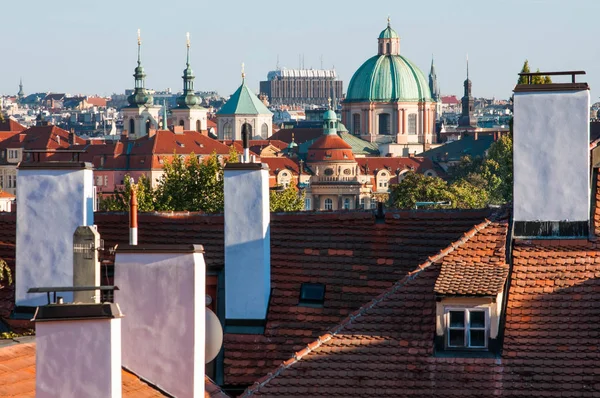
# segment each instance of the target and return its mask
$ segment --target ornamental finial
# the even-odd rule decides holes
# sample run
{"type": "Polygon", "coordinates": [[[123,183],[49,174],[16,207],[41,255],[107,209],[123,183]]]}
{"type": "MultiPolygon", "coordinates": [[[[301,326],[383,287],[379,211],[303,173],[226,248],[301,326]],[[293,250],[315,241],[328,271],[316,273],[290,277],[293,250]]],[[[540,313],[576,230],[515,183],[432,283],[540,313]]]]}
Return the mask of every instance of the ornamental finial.
{"type": "Polygon", "coordinates": [[[389,15],[388,14],[387,21],[387,26],[390,27],[391,27],[391,19],[389,15]]]}
{"type": "Polygon", "coordinates": [[[241,64],[241,74],[243,81],[245,78],[245,66],[243,61],[241,64]]]}
{"type": "Polygon", "coordinates": [[[190,46],[190,34],[188,31],[186,34],[186,43],[188,49],[190,46]]]}
{"type": "Polygon", "coordinates": [[[332,109],[332,100],[330,96],[328,99],[328,108],[331,109],[332,109]]]}
{"type": "Polygon", "coordinates": [[[141,31],[138,27],[137,34],[137,41],[139,47],[141,44],[141,31]]]}

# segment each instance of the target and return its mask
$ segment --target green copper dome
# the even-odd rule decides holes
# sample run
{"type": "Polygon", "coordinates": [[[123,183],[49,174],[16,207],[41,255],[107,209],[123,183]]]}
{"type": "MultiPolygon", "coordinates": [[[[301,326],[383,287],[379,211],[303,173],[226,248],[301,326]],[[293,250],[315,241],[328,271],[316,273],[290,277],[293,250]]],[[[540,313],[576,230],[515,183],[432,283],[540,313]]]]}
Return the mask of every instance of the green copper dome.
{"type": "Polygon", "coordinates": [[[381,32],[379,36],[379,39],[386,39],[399,38],[399,36],[395,30],[393,29],[388,25],[388,27],[381,32]]]}
{"type": "Polygon", "coordinates": [[[376,55],[366,61],[355,73],[350,81],[345,102],[372,102],[425,101],[432,101],[428,83],[422,71],[408,59],[400,55],[376,55]]]}

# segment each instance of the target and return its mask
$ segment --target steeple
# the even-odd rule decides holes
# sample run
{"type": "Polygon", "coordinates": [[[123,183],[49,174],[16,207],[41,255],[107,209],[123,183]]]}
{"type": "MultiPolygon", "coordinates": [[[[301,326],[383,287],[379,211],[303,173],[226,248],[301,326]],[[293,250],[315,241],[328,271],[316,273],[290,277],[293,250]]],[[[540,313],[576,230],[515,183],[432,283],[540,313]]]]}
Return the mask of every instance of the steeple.
{"type": "Polygon", "coordinates": [[[193,82],[195,77],[191,68],[190,63],[190,37],[189,32],[186,35],[186,45],[187,49],[186,62],[186,67],[183,72],[183,94],[177,98],[178,109],[185,109],[189,108],[198,107],[200,103],[200,99],[195,95],[194,90],[193,82]]]}
{"type": "Polygon", "coordinates": [[[22,81],[22,78],[20,78],[19,89],[18,93],[17,94],[19,103],[20,102],[24,99],[24,93],[22,81]]]}
{"type": "Polygon", "coordinates": [[[143,67],[141,63],[141,38],[140,31],[138,28],[137,44],[138,48],[137,55],[137,66],[134,71],[135,84],[134,91],[132,95],[128,97],[128,101],[131,107],[149,106],[153,104],[153,100],[152,96],[148,94],[145,88],[145,79],[146,75],[143,67]]]}
{"type": "Polygon", "coordinates": [[[466,61],[466,79],[464,82],[464,94],[461,100],[462,105],[462,109],[461,116],[459,119],[459,127],[477,127],[477,122],[474,116],[474,99],[471,93],[472,84],[469,78],[469,73],[468,56],[467,54],[466,61]]]}
{"type": "Polygon", "coordinates": [[[162,129],[167,131],[168,127],[167,108],[167,104],[166,100],[167,99],[163,100],[163,105],[162,124],[162,129]]]}
{"type": "Polygon", "coordinates": [[[437,77],[435,69],[433,56],[432,54],[431,69],[430,67],[429,80],[429,86],[432,97],[436,102],[439,102],[440,98],[440,92],[437,80],[437,77]]]}

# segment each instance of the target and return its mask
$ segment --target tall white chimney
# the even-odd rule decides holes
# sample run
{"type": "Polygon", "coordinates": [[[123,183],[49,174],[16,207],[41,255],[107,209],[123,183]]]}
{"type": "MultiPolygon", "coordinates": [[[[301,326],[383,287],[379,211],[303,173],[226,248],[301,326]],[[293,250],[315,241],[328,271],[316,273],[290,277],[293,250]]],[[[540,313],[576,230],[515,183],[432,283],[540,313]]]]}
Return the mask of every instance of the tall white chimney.
{"type": "Polygon", "coordinates": [[[110,303],[102,304],[53,304],[39,307],[34,317],[36,332],[36,397],[41,398],[61,397],[66,398],[95,397],[122,398],[121,361],[121,313],[117,304],[110,303]]]}
{"type": "Polygon", "coordinates": [[[202,245],[142,245],[119,245],[116,252],[115,265],[115,284],[121,290],[115,291],[115,299],[127,315],[123,320],[122,337],[122,366],[130,371],[176,397],[204,397],[205,351],[205,277],[206,273],[202,245]]]}
{"type": "MultiPolygon", "coordinates": [[[[91,163],[77,162],[20,163],[17,172],[17,182],[16,271],[16,306],[34,306],[46,304],[46,296],[42,294],[27,294],[28,289],[34,287],[73,286],[73,234],[79,226],[93,226],[93,172],[91,163]]],[[[73,302],[73,293],[64,293],[65,302],[73,302]]]]}
{"type": "MultiPolygon", "coordinates": [[[[539,85],[533,84],[518,84],[514,90],[514,149],[514,235],[520,237],[563,237],[568,238],[587,237],[589,232],[590,208],[590,182],[589,123],[590,95],[587,83],[575,83],[575,76],[586,72],[556,72],[552,75],[569,75],[571,82],[539,85]]],[[[535,74],[524,74],[528,80],[535,74]]]]}
{"type": "Polygon", "coordinates": [[[259,163],[228,163],[224,171],[224,209],[225,277],[225,290],[226,326],[231,333],[237,325],[248,331],[247,327],[264,325],[270,296],[270,222],[269,199],[269,178],[267,165],[259,163]]]}

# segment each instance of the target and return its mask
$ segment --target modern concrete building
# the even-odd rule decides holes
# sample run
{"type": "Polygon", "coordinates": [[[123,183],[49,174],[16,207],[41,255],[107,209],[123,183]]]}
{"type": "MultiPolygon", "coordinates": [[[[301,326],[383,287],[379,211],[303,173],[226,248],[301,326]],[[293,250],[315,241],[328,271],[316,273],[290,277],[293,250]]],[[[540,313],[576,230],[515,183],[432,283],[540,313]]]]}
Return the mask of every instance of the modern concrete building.
{"type": "Polygon", "coordinates": [[[270,71],[267,76],[267,81],[260,81],[260,92],[267,95],[271,104],[276,105],[323,105],[327,104],[329,98],[342,98],[343,94],[343,82],[339,80],[335,69],[279,69],[274,71],[270,71]]]}

